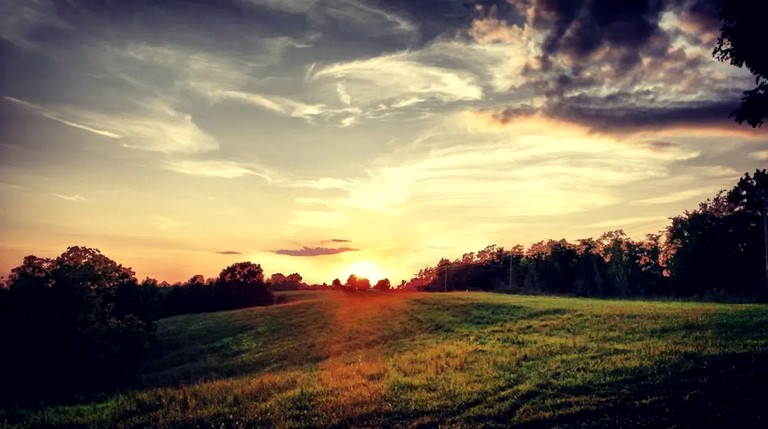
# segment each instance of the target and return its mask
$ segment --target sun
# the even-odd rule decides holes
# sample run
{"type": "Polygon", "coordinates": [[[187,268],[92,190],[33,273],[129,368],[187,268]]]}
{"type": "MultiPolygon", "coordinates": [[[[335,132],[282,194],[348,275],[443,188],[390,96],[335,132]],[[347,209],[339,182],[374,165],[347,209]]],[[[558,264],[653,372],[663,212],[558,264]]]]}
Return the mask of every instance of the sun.
{"type": "Polygon", "coordinates": [[[364,260],[353,263],[347,268],[348,274],[353,274],[359,277],[364,277],[368,279],[373,284],[382,279],[386,277],[386,274],[382,272],[380,268],[376,265],[370,261],[364,260]]]}

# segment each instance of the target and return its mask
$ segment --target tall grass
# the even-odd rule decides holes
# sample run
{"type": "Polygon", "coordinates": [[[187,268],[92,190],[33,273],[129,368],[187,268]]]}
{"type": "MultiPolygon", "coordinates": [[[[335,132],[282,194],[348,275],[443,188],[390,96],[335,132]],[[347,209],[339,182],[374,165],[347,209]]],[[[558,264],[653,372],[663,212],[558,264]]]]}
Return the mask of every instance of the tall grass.
{"type": "Polygon", "coordinates": [[[138,387],[92,403],[0,411],[0,421],[9,427],[206,427],[502,427],[601,427],[608,426],[689,427],[762,427],[768,417],[768,366],[768,306],[550,298],[474,293],[430,294],[406,293],[360,294],[298,292],[286,294],[287,303],[276,306],[210,314],[178,316],[161,321],[155,353],[144,366],[138,387]]]}

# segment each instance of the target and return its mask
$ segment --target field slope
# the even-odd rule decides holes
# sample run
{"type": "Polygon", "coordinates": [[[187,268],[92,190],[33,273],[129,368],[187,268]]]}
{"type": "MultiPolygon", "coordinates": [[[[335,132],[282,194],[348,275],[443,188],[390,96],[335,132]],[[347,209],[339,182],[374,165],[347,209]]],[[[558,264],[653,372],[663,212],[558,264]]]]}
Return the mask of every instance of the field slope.
{"type": "Polygon", "coordinates": [[[139,387],[84,404],[44,406],[34,409],[0,410],[0,427],[150,427],[157,428],[286,427],[712,427],[768,427],[768,308],[764,305],[731,305],[669,302],[615,301],[516,296],[480,293],[422,294],[415,293],[359,294],[298,292],[286,294],[287,302],[277,306],[211,314],[179,316],[161,321],[154,353],[144,366],[139,387]]]}

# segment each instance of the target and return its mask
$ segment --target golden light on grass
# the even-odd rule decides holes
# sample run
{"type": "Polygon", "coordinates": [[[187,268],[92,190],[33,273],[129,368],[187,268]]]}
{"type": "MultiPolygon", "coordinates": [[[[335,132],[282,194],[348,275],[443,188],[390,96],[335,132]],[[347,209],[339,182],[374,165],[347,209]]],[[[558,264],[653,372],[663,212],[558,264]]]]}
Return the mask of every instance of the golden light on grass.
{"type": "Polygon", "coordinates": [[[592,418],[599,427],[633,426],[668,427],[680,421],[692,422],[691,427],[755,427],[750,405],[763,400],[765,350],[768,346],[768,315],[763,305],[601,300],[478,293],[434,294],[411,292],[383,293],[283,292],[285,304],[228,312],[184,315],[160,320],[157,336],[163,351],[148,358],[139,387],[86,405],[47,405],[26,415],[24,427],[114,427],[118,428],[233,427],[472,427],[547,426],[551,420],[574,425],[592,418]]]}

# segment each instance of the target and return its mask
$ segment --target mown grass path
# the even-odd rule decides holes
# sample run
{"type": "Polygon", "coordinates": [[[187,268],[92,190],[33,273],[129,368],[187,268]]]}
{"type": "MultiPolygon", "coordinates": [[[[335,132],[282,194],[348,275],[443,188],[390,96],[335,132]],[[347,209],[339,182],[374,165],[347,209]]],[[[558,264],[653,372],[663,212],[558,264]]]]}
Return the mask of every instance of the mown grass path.
{"type": "Polygon", "coordinates": [[[529,297],[480,293],[452,293],[448,294],[299,292],[286,294],[287,302],[273,307],[169,318],[161,321],[153,357],[144,365],[138,388],[85,404],[44,406],[32,410],[0,410],[0,421],[11,427],[190,427],[607,427],[768,427],[768,306],[529,297]]]}

